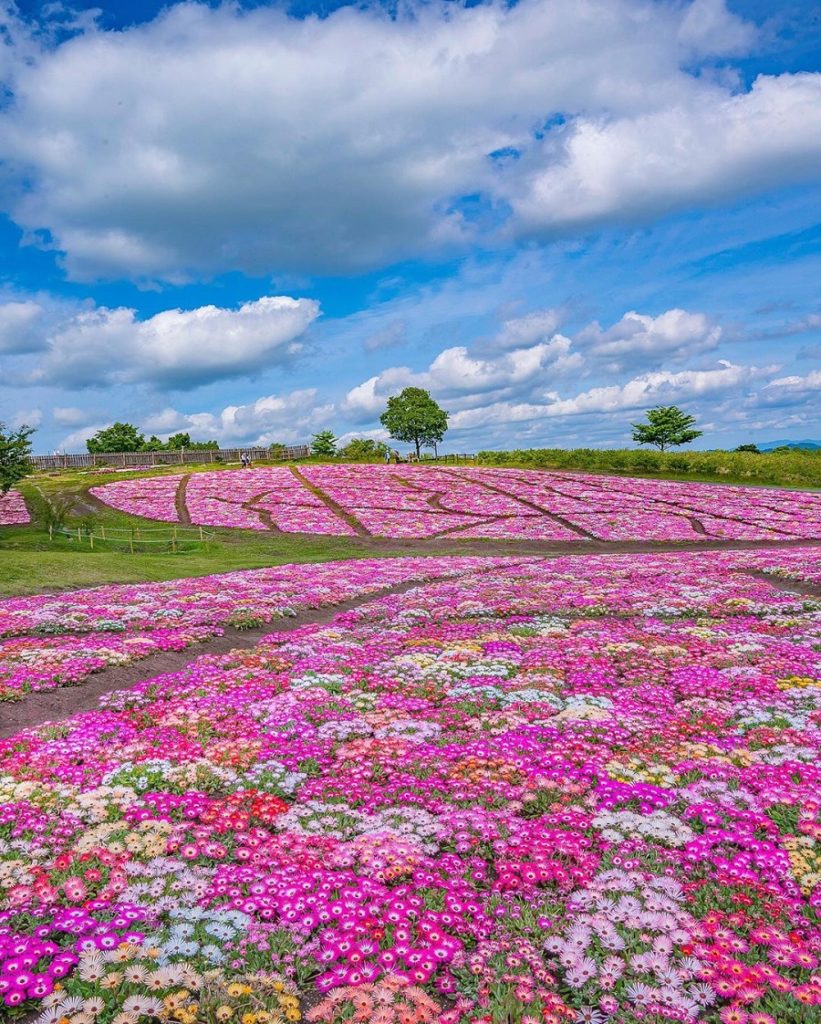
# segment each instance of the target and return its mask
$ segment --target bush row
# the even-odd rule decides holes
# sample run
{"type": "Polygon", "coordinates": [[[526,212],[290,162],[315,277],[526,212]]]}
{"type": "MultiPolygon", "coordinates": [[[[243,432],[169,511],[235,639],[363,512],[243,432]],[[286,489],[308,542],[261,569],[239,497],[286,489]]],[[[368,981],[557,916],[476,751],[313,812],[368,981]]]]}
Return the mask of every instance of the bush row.
{"type": "Polygon", "coordinates": [[[580,448],[576,449],[523,449],[508,451],[482,451],[477,454],[477,462],[489,465],[516,465],[531,468],[570,469],[593,472],[706,477],[762,484],[808,487],[821,487],[821,451],[797,451],[758,454],[716,451],[663,452],[631,449],[605,450],[580,448]]]}

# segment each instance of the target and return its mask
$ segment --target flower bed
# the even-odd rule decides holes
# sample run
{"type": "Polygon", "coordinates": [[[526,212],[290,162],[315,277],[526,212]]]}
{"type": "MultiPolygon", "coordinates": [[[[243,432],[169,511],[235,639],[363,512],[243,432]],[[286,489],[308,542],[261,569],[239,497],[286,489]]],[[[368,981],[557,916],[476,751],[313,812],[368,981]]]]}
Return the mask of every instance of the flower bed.
{"type": "MultiPolygon", "coordinates": [[[[821,537],[821,494],[813,493],[537,471],[463,467],[448,469],[440,467],[330,464],[301,466],[299,476],[284,466],[194,474],[188,479],[185,501],[192,524],[319,534],[353,535],[357,524],[374,536],[419,539],[441,536],[582,542],[591,537],[606,541],[772,540],[821,537]]],[[[180,476],[116,482],[92,489],[95,496],[123,510],[153,518],[176,520],[175,499],[180,476]]]]}
{"type": "Polygon", "coordinates": [[[466,1024],[557,1022],[803,1024],[818,1013],[821,891],[821,686],[819,601],[783,592],[746,570],[752,565],[803,571],[817,563],[817,551],[758,553],[587,556],[489,566],[474,562],[463,575],[374,600],[323,625],[268,638],[252,650],[198,659],[184,670],[105,697],[101,709],[0,742],[0,987],[6,1006],[39,1010],[42,1024],[81,1017],[102,1024],[141,1021],[297,1021],[466,1024]]]}
{"type": "Polygon", "coordinates": [[[23,525],[30,522],[30,516],[22,494],[15,490],[10,490],[4,494],[0,493],[0,526],[17,525],[23,525]]]}
{"type": "Polygon", "coordinates": [[[222,633],[224,625],[259,626],[306,609],[332,605],[394,585],[462,572],[481,564],[500,564],[495,559],[403,558],[275,567],[148,584],[107,586],[60,595],[43,595],[0,601],[0,701],[21,699],[29,692],[73,684],[106,667],[137,661],[161,650],[178,650],[222,633]]]}
{"type": "Polygon", "coordinates": [[[164,522],[179,522],[176,500],[178,488],[183,477],[178,474],[162,476],[119,480],[115,482],[90,488],[89,493],[110,506],[126,513],[164,522]]]}

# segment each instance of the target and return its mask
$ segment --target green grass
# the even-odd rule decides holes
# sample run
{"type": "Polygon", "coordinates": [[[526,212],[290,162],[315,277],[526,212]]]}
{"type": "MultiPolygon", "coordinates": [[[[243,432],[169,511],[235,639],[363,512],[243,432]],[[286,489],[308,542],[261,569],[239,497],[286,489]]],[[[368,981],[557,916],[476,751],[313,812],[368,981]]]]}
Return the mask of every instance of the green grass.
{"type": "Polygon", "coordinates": [[[796,450],[788,452],[755,454],[718,451],[678,451],[662,452],[642,449],[527,449],[507,451],[484,451],[477,454],[479,464],[515,468],[579,471],[601,475],[631,476],[655,479],[680,480],[713,483],[815,490],[821,488],[821,452],[796,450]]]}
{"type": "MultiPolygon", "coordinates": [[[[34,518],[30,526],[0,528],[0,597],[120,582],[154,581],[294,562],[306,562],[405,555],[410,553],[457,554],[466,550],[457,540],[438,543],[426,553],[424,546],[406,542],[354,537],[330,537],[210,528],[211,542],[174,554],[164,551],[130,551],[96,542],[93,552],[87,542],[56,535],[51,541],[43,521],[43,497],[70,497],[89,506],[87,512],[69,516],[65,526],[75,530],[90,525],[123,530],[155,528],[161,525],[89,501],[87,488],[123,477],[78,470],[34,474],[20,485],[34,518]]],[[[643,451],[615,452],[533,450],[504,453],[482,453],[483,464],[585,470],[589,472],[717,482],[811,487],[816,469],[821,470],[821,457],[805,453],[773,456],[697,452],[664,454],[643,451]],[[686,456],[687,473],[670,470],[686,456]],[[758,476],[746,476],[750,464],[758,476]],[[711,466],[725,472],[706,472],[711,466]],[[760,480],[762,474],[776,479],[760,480]]],[[[205,464],[185,467],[186,472],[218,471],[237,467],[205,464]]],[[[128,475],[151,476],[180,472],[177,466],[128,475]]]]}
{"type": "MultiPolygon", "coordinates": [[[[87,489],[107,479],[76,471],[64,473],[36,474],[20,485],[33,516],[32,525],[0,528],[0,597],[119,582],[154,581],[294,562],[305,562],[408,554],[400,545],[376,544],[353,537],[326,537],[225,529],[208,531],[213,541],[194,550],[176,554],[115,549],[97,542],[92,552],[87,542],[56,535],[51,541],[42,520],[43,497],[73,496],[80,501],[87,500],[87,489]]],[[[91,514],[69,516],[65,525],[72,530],[93,523],[96,532],[100,526],[129,530],[160,525],[101,505],[91,514]]]]}

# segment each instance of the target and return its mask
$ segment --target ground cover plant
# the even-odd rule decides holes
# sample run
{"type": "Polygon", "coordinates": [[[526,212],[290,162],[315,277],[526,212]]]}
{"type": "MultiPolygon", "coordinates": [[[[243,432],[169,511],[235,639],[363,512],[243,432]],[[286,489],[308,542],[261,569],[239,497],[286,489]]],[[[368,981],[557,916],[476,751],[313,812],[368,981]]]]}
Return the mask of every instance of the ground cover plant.
{"type": "Polygon", "coordinates": [[[304,610],[332,605],[391,586],[467,571],[479,564],[494,565],[494,559],[404,558],[286,566],[132,586],[117,585],[61,594],[14,598],[0,602],[0,701],[21,699],[31,692],[76,684],[102,668],[134,662],[159,651],[178,650],[222,634],[225,626],[244,628],[260,626],[304,610]]]}
{"type": "Polygon", "coordinates": [[[508,451],[481,451],[477,455],[478,462],[490,465],[516,465],[529,468],[568,469],[599,473],[656,474],[712,479],[717,482],[728,481],[766,485],[821,488],[821,452],[797,449],[768,452],[734,451],[698,451],[686,450],[662,452],[642,449],[521,449],[508,451]]]}
{"type": "Polygon", "coordinates": [[[5,493],[0,493],[0,526],[21,525],[30,522],[30,516],[23,497],[19,491],[12,489],[5,493]]]}
{"type": "Polygon", "coordinates": [[[178,474],[142,480],[128,479],[92,488],[94,497],[123,511],[159,520],[191,522],[195,525],[352,536],[357,533],[390,538],[513,539],[562,542],[587,540],[626,541],[778,540],[821,537],[821,497],[820,493],[529,470],[482,467],[377,466],[313,464],[298,468],[279,466],[187,476],[178,474]]]}
{"type": "Polygon", "coordinates": [[[463,574],[371,600],[325,624],[267,638],[253,649],[197,659],[183,670],[105,697],[100,709],[0,741],[0,990],[8,1013],[35,1011],[42,1024],[289,1020],[521,1024],[569,1022],[748,1024],[805,1024],[821,1004],[821,856],[821,664],[821,600],[782,588],[815,576],[819,549],[580,556],[473,565],[463,574]]]}

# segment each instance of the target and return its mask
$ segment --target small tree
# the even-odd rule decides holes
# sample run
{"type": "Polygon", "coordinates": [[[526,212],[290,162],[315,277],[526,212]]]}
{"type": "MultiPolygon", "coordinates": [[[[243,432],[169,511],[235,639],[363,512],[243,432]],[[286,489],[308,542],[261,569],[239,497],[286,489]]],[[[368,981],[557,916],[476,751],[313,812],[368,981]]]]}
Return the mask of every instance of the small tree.
{"type": "Polygon", "coordinates": [[[414,387],[407,387],[397,396],[389,397],[385,412],[380,416],[380,421],[393,439],[415,445],[417,458],[422,446],[434,446],[441,442],[447,429],[449,414],[434,401],[426,390],[414,387]]]}
{"type": "Polygon", "coordinates": [[[327,429],[313,435],[311,446],[311,451],[313,455],[321,457],[334,457],[336,453],[337,439],[331,430],[327,429]]]}
{"type": "Polygon", "coordinates": [[[132,423],[115,422],[111,427],[100,430],[86,442],[88,451],[93,454],[131,452],[141,451],[145,444],[145,438],[132,423]]]}
{"type": "Polygon", "coordinates": [[[15,485],[32,471],[30,436],[34,433],[34,429],[24,425],[15,430],[5,431],[4,424],[0,423],[0,493],[5,494],[15,485]]]}
{"type": "Polygon", "coordinates": [[[633,424],[633,440],[640,444],[650,444],[662,451],[669,447],[674,447],[689,443],[702,435],[702,431],[692,429],[696,417],[685,413],[676,406],[659,406],[647,411],[647,424],[633,424]]]}
{"type": "Polygon", "coordinates": [[[761,454],[760,450],[757,445],[751,443],[747,443],[738,446],[733,450],[738,453],[744,453],[761,454]]]}

